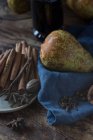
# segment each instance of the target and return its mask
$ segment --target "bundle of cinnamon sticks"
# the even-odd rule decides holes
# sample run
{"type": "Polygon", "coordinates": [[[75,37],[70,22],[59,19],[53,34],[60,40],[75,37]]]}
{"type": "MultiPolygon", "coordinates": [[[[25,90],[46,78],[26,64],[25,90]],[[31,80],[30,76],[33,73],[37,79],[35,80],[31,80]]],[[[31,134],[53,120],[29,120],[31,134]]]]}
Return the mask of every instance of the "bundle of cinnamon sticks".
{"type": "MultiPolygon", "coordinates": [[[[27,82],[31,80],[33,77],[31,77],[32,73],[34,73],[34,77],[34,78],[38,78],[37,69],[36,71],[37,59],[37,49],[32,47],[27,44],[27,42],[23,41],[16,43],[15,48],[10,49],[5,51],[5,52],[0,54],[0,89],[3,90],[7,88],[8,88],[8,87],[15,79],[19,73],[21,69],[22,69],[26,62],[29,58],[32,58],[26,68],[21,75],[19,79],[16,83],[16,91],[18,91],[20,93],[24,93],[24,90],[25,92],[27,82]]],[[[13,88],[12,90],[14,90],[13,88]]]]}

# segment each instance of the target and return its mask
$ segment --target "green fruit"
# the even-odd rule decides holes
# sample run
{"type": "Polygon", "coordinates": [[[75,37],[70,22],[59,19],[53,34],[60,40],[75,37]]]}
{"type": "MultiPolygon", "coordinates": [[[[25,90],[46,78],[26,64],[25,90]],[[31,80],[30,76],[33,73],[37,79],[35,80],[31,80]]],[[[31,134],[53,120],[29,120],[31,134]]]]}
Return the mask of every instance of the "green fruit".
{"type": "Polygon", "coordinates": [[[30,0],[7,0],[8,6],[10,9],[19,14],[25,13],[26,12],[30,10],[30,0]]]}
{"type": "Polygon", "coordinates": [[[41,46],[40,54],[40,58],[43,65],[47,68],[53,70],[62,71],[66,71],[83,72],[89,72],[93,71],[93,59],[89,52],[87,52],[75,38],[69,33],[65,31],[61,30],[56,30],[58,31],[54,31],[47,36],[44,42],[41,46]]]}
{"type": "Polygon", "coordinates": [[[93,0],[67,0],[67,3],[70,8],[78,15],[84,19],[92,19],[93,17],[93,0]]]}

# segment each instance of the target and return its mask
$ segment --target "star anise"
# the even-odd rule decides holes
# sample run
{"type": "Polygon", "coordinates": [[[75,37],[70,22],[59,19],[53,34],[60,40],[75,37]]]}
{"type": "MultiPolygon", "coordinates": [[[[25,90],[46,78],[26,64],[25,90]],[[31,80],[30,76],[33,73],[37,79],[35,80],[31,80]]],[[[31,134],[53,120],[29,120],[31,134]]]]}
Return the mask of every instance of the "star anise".
{"type": "Polygon", "coordinates": [[[6,124],[6,126],[13,129],[14,130],[20,130],[25,128],[26,126],[24,119],[25,118],[18,118],[16,119],[15,119],[6,124]]]}
{"type": "Polygon", "coordinates": [[[62,108],[66,110],[66,111],[70,111],[72,109],[76,108],[78,104],[75,99],[75,98],[68,96],[64,96],[61,100],[61,104],[62,108]]]}

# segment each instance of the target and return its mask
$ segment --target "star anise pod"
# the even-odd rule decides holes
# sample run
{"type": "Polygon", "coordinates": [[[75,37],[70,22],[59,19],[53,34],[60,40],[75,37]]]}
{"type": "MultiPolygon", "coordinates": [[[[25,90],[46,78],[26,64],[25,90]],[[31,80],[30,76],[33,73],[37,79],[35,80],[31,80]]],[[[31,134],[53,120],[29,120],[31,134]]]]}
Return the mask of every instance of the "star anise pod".
{"type": "Polygon", "coordinates": [[[18,130],[24,129],[26,126],[24,119],[25,118],[18,118],[16,119],[15,119],[6,124],[8,126],[6,127],[12,128],[12,129],[17,131],[18,130]]]}

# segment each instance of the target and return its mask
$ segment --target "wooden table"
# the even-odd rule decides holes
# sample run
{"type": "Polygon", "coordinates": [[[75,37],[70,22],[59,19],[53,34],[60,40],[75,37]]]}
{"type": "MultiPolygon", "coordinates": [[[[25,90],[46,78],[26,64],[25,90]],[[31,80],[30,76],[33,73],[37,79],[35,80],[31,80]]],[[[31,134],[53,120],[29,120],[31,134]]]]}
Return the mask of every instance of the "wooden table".
{"type": "MultiPolygon", "coordinates": [[[[74,124],[75,125],[67,126],[62,125],[60,126],[50,126],[47,124],[46,115],[46,110],[39,104],[37,100],[35,102],[28,107],[20,111],[14,113],[4,114],[0,114],[0,123],[6,123],[17,117],[24,117],[25,120],[28,126],[26,130],[21,132],[21,133],[14,132],[14,131],[8,128],[4,125],[0,125],[0,140],[93,140],[93,116],[88,117],[74,124]]],[[[11,12],[6,6],[6,0],[0,0],[0,50],[3,46],[3,48],[14,45],[16,41],[24,39],[24,36],[31,39],[34,44],[36,41],[32,34],[32,23],[30,11],[28,14],[24,15],[15,15],[17,14],[11,12]]],[[[86,23],[80,19],[65,6],[65,3],[64,6],[64,24],[67,25],[73,25],[71,24],[78,25],[85,25],[86,23]]]]}

